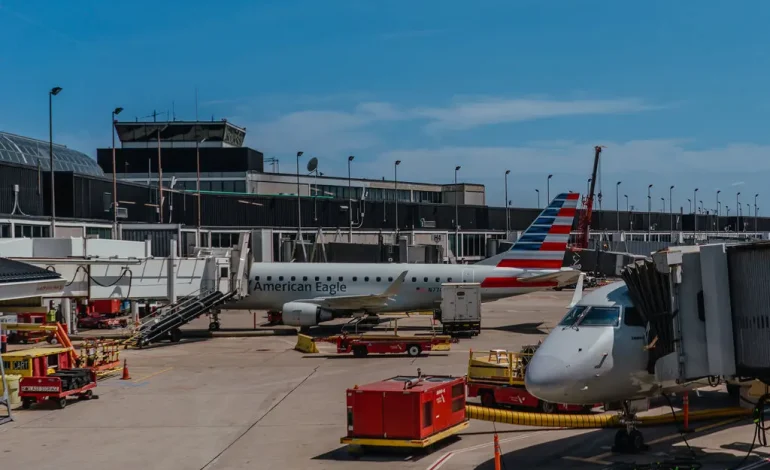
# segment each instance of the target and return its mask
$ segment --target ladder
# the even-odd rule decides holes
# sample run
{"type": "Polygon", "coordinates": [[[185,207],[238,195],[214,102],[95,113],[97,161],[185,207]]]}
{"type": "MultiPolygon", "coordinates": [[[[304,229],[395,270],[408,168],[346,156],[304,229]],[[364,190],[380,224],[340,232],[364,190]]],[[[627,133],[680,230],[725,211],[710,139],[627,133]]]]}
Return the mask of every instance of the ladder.
{"type": "MultiPolygon", "coordinates": [[[[0,425],[4,424],[13,420],[10,401],[10,397],[8,391],[8,385],[4,369],[3,359],[0,356],[0,380],[2,381],[3,389],[3,393],[1,398],[0,396],[0,407],[5,407],[7,412],[7,416],[0,416],[0,425]]],[[[0,330],[2,330],[2,326],[0,326],[0,330]]]]}

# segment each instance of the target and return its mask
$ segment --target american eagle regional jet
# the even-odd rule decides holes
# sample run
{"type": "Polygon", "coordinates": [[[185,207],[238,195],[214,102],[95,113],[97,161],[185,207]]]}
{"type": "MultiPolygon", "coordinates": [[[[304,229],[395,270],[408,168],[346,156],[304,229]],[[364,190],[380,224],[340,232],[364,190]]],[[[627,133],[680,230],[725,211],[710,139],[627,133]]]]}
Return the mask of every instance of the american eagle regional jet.
{"type": "Polygon", "coordinates": [[[453,264],[405,264],[343,263],[253,263],[249,278],[249,295],[231,308],[260,309],[281,313],[284,324],[293,326],[306,327],[357,313],[373,314],[437,309],[440,304],[442,283],[457,282],[472,282],[481,284],[482,303],[574,283],[581,273],[577,270],[562,267],[579,197],[579,193],[564,193],[556,196],[508,251],[471,265],[453,264]]]}

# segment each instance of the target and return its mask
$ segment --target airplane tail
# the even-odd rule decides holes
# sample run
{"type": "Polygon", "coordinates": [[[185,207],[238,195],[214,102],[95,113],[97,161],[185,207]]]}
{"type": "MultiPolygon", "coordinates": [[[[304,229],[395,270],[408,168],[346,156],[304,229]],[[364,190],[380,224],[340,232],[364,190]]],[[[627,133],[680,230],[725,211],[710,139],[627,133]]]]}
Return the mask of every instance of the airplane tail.
{"type": "Polygon", "coordinates": [[[558,269],[562,267],[564,257],[577,208],[580,193],[563,193],[556,196],[514,244],[509,251],[481,261],[477,264],[496,266],[500,268],[547,269],[558,269]]]}

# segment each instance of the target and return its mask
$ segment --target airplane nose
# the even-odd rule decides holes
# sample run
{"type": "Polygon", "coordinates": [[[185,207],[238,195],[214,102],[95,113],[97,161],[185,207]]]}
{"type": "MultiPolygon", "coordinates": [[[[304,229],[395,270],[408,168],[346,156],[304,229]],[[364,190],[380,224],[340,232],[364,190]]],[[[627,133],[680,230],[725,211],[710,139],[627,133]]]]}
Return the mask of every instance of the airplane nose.
{"type": "Polygon", "coordinates": [[[533,357],[526,369],[525,384],[527,391],[538,399],[550,402],[564,402],[568,391],[568,365],[563,361],[553,356],[540,354],[539,351],[533,357]]]}

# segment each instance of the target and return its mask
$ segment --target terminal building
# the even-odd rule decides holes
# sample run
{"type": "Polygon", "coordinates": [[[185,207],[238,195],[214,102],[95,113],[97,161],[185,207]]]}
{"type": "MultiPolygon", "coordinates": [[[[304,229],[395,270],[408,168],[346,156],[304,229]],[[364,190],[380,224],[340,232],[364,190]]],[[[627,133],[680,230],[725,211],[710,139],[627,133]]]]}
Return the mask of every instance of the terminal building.
{"type": "MultiPolygon", "coordinates": [[[[491,240],[513,239],[537,217],[539,209],[487,207],[484,185],[462,183],[456,185],[338,177],[323,174],[323,167],[301,173],[298,198],[296,173],[282,172],[274,159],[266,159],[262,152],[244,146],[246,130],[224,120],[207,122],[116,122],[115,129],[119,142],[115,149],[116,195],[113,199],[113,148],[97,148],[97,160],[63,145],[53,144],[55,205],[51,200],[49,142],[0,132],[0,238],[88,237],[133,240],[153,239],[153,254],[165,257],[169,239],[177,238],[181,256],[198,247],[233,247],[242,231],[261,231],[252,241],[262,243],[263,260],[284,260],[283,242],[296,240],[299,228],[306,243],[314,241],[320,232],[328,242],[394,244],[399,236],[406,236],[412,245],[440,245],[444,262],[472,262],[487,257],[491,240]]],[[[671,243],[718,235],[736,238],[761,237],[770,230],[770,219],[758,217],[716,217],[712,214],[691,214],[620,212],[595,210],[591,238],[613,242],[645,242],[641,251],[671,243]]]]}

